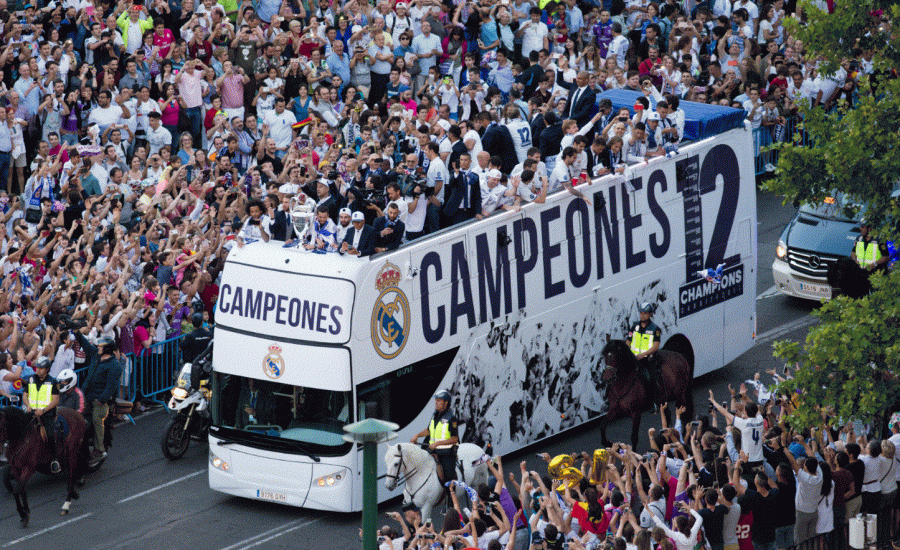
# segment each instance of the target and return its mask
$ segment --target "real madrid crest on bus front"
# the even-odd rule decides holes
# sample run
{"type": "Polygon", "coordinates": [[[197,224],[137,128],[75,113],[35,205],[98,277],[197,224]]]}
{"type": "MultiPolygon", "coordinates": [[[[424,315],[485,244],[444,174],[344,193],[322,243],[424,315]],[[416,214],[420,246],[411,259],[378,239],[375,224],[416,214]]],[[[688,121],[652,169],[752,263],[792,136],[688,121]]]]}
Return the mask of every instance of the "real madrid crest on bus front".
{"type": "Polygon", "coordinates": [[[284,359],[281,355],[282,349],[277,345],[272,344],[268,349],[269,353],[263,358],[263,370],[267,376],[273,379],[277,379],[284,373],[285,365],[284,359]]]}
{"type": "Polygon", "coordinates": [[[372,341],[377,353],[385,359],[392,359],[401,353],[408,339],[411,320],[409,304],[404,292],[398,286],[402,278],[400,269],[388,261],[379,272],[375,284],[380,293],[374,306],[371,324],[372,341]]]}

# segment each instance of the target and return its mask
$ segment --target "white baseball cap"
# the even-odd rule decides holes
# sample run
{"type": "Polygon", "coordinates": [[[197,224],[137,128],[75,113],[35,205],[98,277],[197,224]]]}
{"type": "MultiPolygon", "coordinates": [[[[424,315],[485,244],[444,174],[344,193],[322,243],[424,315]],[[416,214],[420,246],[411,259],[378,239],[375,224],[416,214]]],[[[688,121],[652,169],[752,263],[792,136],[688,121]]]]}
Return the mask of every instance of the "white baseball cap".
{"type": "Polygon", "coordinates": [[[353,222],[360,221],[365,221],[365,217],[362,211],[354,211],[352,215],[351,219],[353,222]]]}
{"type": "Polygon", "coordinates": [[[341,208],[339,212],[339,215],[345,215],[352,216],[352,212],[349,208],[345,207],[343,208],[341,208]]]}

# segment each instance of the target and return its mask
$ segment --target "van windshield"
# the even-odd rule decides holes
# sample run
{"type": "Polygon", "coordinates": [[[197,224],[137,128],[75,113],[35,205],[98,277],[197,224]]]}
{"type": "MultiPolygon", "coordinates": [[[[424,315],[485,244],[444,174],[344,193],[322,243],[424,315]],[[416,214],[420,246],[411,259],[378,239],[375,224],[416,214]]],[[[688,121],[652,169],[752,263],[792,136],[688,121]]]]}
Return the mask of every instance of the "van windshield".
{"type": "Polygon", "coordinates": [[[842,193],[834,193],[833,196],[827,198],[824,202],[817,204],[803,204],[799,212],[830,220],[847,221],[851,222],[859,218],[860,205],[850,202],[842,193]]]}
{"type": "Polygon", "coordinates": [[[252,441],[265,441],[269,444],[291,447],[291,442],[296,442],[298,447],[327,455],[344,453],[350,444],[343,440],[343,427],[351,422],[352,404],[350,392],[343,392],[289,385],[270,381],[217,372],[213,376],[212,420],[214,425],[228,429],[228,437],[238,440],[243,435],[248,436],[247,444],[252,445],[252,441]]]}

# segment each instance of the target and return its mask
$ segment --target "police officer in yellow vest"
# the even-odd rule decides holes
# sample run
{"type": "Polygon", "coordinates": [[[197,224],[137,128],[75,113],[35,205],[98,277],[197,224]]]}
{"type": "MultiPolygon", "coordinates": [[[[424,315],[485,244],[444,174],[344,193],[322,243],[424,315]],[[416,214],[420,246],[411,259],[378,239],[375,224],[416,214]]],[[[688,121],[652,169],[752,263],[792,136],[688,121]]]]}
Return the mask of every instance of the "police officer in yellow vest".
{"type": "Polygon", "coordinates": [[[60,465],[56,458],[55,431],[55,422],[57,414],[57,407],[60,396],[59,388],[56,380],[48,374],[52,364],[48,359],[42,359],[34,367],[35,373],[27,379],[27,391],[22,394],[26,412],[33,412],[40,420],[46,432],[47,440],[47,445],[51,459],[50,467],[52,473],[60,473],[60,465]]]}
{"type": "Polygon", "coordinates": [[[451,395],[449,391],[442,389],[435,394],[435,411],[427,429],[420,432],[411,438],[411,443],[416,443],[419,438],[428,436],[428,448],[437,458],[443,470],[442,483],[456,479],[456,458],[459,441],[458,432],[458,420],[450,409],[450,403],[451,395]]]}
{"type": "Polygon", "coordinates": [[[639,363],[639,368],[649,394],[648,397],[653,405],[654,412],[658,411],[657,398],[663,394],[659,388],[660,379],[657,352],[660,346],[661,334],[661,329],[650,320],[655,309],[655,305],[645,301],[640,306],[639,313],[640,321],[631,327],[625,342],[631,349],[639,363]]]}
{"type": "Polygon", "coordinates": [[[886,244],[879,242],[871,235],[872,225],[864,219],[860,221],[860,235],[856,240],[853,248],[851,252],[851,258],[855,261],[864,269],[870,273],[876,270],[885,270],[889,259],[889,255],[886,244]]]}

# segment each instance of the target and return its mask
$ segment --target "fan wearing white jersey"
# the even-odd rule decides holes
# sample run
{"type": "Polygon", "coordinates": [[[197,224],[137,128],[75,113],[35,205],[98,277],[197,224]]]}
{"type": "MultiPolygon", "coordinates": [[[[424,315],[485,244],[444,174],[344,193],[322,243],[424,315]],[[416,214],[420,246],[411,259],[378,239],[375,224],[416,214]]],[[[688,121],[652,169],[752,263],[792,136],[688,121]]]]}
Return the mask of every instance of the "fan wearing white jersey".
{"type": "Polygon", "coordinates": [[[748,464],[751,468],[762,465],[763,458],[764,421],[757,404],[751,401],[745,401],[741,416],[736,416],[724,408],[721,404],[717,403],[712,390],[709,390],[709,399],[712,404],[725,418],[727,423],[739,429],[741,433],[741,448],[746,454],[748,458],[748,464]]]}
{"type": "Polygon", "coordinates": [[[521,118],[519,109],[515,104],[506,105],[505,113],[507,120],[506,125],[512,138],[519,163],[522,163],[527,157],[527,153],[532,144],[532,138],[530,125],[521,118]]]}

